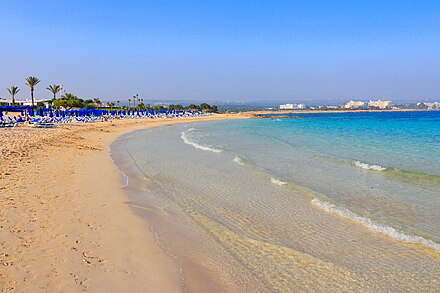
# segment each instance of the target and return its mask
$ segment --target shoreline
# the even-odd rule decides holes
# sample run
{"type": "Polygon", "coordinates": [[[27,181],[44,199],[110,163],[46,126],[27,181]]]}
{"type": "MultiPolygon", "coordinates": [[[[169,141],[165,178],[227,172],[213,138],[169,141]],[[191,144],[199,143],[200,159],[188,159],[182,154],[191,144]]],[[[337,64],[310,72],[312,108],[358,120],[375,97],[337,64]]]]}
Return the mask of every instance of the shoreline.
{"type": "MultiPolygon", "coordinates": [[[[155,132],[167,131],[168,127],[160,127],[150,132],[148,129],[141,129],[121,135],[111,144],[112,158],[122,175],[129,178],[128,183],[123,189],[129,199],[127,203],[135,214],[149,224],[158,244],[167,255],[174,260],[179,269],[183,284],[184,292],[243,292],[244,288],[250,292],[263,292],[268,289],[257,279],[253,273],[248,271],[245,265],[241,262],[208,231],[197,223],[194,219],[181,211],[179,205],[162,197],[166,192],[159,187],[151,175],[140,169],[137,163],[132,156],[132,152],[126,149],[126,144],[134,137],[142,137],[155,132]]],[[[200,125],[203,121],[195,121],[191,123],[184,123],[185,129],[189,129],[194,124],[200,125]]],[[[173,129],[180,126],[173,124],[173,129]]]]}
{"type": "MultiPolygon", "coordinates": [[[[229,168],[233,155],[224,154],[228,159],[209,151],[203,152],[193,145],[185,146],[179,137],[182,127],[177,129],[172,128],[152,130],[147,133],[138,132],[125,139],[129,155],[121,169],[136,181],[128,190],[140,216],[153,223],[166,251],[179,260],[187,261],[188,251],[196,251],[199,257],[196,262],[190,262],[189,269],[183,265],[183,274],[194,271],[198,274],[204,273],[205,282],[216,288],[206,267],[196,266],[200,264],[214,264],[218,267],[222,267],[219,262],[213,261],[219,252],[215,247],[209,245],[211,258],[202,257],[202,249],[198,249],[204,242],[197,230],[191,229],[186,234],[188,222],[180,220],[187,218],[196,223],[199,229],[208,234],[242,265],[252,272],[265,289],[274,288],[321,288],[332,285],[357,291],[366,286],[381,288],[404,287],[402,280],[412,274],[409,270],[401,273],[394,268],[410,263],[416,267],[421,264],[425,265],[426,273],[413,272],[414,284],[426,289],[436,274],[435,264],[438,260],[438,254],[428,248],[419,245],[395,240],[381,233],[375,233],[352,220],[316,207],[306,190],[291,184],[283,188],[274,187],[274,182],[267,180],[255,182],[248,176],[250,168],[240,168],[246,173],[230,173],[236,167],[229,168]],[[245,193],[246,188],[265,188],[256,201],[255,192],[245,193]],[[240,203],[261,202],[258,209],[250,211],[247,205],[240,203]],[[387,276],[379,281],[369,278],[378,271],[387,276]],[[258,221],[260,215],[275,217],[276,221],[258,221]],[[285,220],[284,225],[269,225],[266,230],[264,223],[277,223],[285,220]],[[287,212],[289,217],[279,219],[275,216],[287,212]],[[248,179],[236,184],[235,176],[248,179]],[[221,186],[228,186],[230,192],[223,192],[221,186]],[[234,207],[234,213],[228,213],[226,207],[234,207]],[[232,190],[239,190],[241,195],[237,198],[232,190]],[[319,271],[320,279],[310,278],[319,271]],[[176,245],[176,238],[187,240],[176,245]],[[277,213],[270,214],[277,207],[281,207],[277,213]],[[289,239],[285,245],[282,234],[289,239]],[[218,175],[222,180],[210,180],[218,175]],[[192,185],[188,178],[192,178],[196,184],[192,185]],[[180,186],[176,197],[175,186],[180,186]],[[253,214],[261,209],[263,214],[253,214]],[[308,240],[308,235],[312,235],[313,240],[308,240]],[[317,263],[318,268],[310,269],[317,263]],[[134,160],[140,164],[130,164],[134,160]],[[206,161],[206,165],[197,165],[206,161]],[[182,160],[178,165],[179,155],[182,160]],[[252,182],[248,187],[245,182],[252,182]]],[[[229,267],[238,268],[232,261],[229,267]]],[[[242,278],[240,274],[233,274],[238,279],[242,278]]],[[[210,291],[206,289],[195,292],[210,291]]]]}
{"type": "MultiPolygon", "coordinates": [[[[214,120],[252,118],[247,115],[217,115],[215,116],[177,119],[137,120],[119,120],[78,125],[65,125],[52,129],[35,129],[19,127],[13,130],[5,130],[0,138],[2,156],[0,160],[0,182],[7,184],[0,186],[0,289],[4,291],[78,291],[82,290],[131,291],[154,291],[177,292],[187,291],[204,292],[215,289],[216,292],[234,292],[241,288],[266,288],[251,276],[244,274],[217,274],[225,271],[218,256],[207,262],[199,248],[207,245],[209,239],[186,249],[196,252],[198,259],[185,254],[186,264],[182,265],[181,258],[161,243],[159,227],[162,207],[171,211],[167,205],[144,205],[129,196],[132,190],[123,188],[122,174],[132,180],[131,174],[125,171],[112,156],[112,145],[121,138],[150,128],[214,120]],[[215,269],[210,268],[207,264],[215,264],[215,269]]],[[[435,252],[412,243],[396,244],[384,235],[379,235],[376,240],[406,250],[405,254],[410,255],[414,249],[436,259],[440,257],[435,252]]],[[[324,219],[322,223],[333,222],[335,227],[346,225],[358,233],[365,230],[346,222],[336,215],[329,215],[306,203],[308,211],[324,219]]],[[[212,229],[213,238],[222,237],[218,229],[199,217],[189,219],[199,224],[207,231],[212,229]]],[[[239,255],[233,253],[234,259],[226,261],[239,273],[239,255]]],[[[225,248],[217,241],[207,246],[223,256],[230,255],[217,252],[225,248]]],[[[293,257],[310,261],[310,256],[298,249],[293,257]]],[[[177,239],[188,237],[189,233],[174,234],[177,230],[170,229],[171,236],[177,239]]],[[[142,185],[151,186],[142,180],[137,180],[142,185]]],[[[172,222],[161,222],[166,225],[172,222]]]]}
{"type": "Polygon", "coordinates": [[[1,262],[0,281],[2,291],[65,291],[94,290],[141,291],[146,289],[170,292],[182,292],[182,282],[180,274],[174,262],[159,247],[148,224],[134,213],[127,203],[127,198],[120,186],[120,171],[110,158],[110,144],[121,135],[145,128],[182,123],[245,117],[238,115],[216,115],[207,117],[151,120],[116,120],[83,125],[66,125],[53,129],[32,129],[19,127],[13,130],[5,130],[0,140],[2,156],[0,163],[0,208],[0,258],[1,262]]]}

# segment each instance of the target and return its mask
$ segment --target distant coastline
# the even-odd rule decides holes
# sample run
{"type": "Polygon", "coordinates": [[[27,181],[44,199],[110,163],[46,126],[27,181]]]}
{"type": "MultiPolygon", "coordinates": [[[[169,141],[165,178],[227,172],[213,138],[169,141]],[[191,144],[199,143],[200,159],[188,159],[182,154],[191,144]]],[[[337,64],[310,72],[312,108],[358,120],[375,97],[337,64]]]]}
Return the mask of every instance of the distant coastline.
{"type": "Polygon", "coordinates": [[[278,117],[280,116],[292,114],[310,114],[333,113],[366,113],[389,112],[423,112],[436,111],[440,111],[440,109],[384,109],[376,110],[364,109],[366,110],[360,109],[339,109],[335,110],[278,110],[256,111],[252,111],[244,112],[242,113],[258,118],[264,117],[261,115],[265,115],[265,117],[271,117],[271,115],[278,117]]]}

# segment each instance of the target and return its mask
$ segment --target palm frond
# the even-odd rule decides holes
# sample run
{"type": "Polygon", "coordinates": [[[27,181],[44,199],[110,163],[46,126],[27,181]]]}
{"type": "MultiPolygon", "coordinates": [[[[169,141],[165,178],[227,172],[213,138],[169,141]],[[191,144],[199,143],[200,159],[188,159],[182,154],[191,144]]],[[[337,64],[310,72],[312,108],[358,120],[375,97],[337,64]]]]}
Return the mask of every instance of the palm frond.
{"type": "Polygon", "coordinates": [[[39,83],[40,83],[41,79],[40,81],[37,77],[31,76],[30,76],[26,78],[26,85],[28,86],[32,89],[39,83]]]}
{"type": "Polygon", "coordinates": [[[12,95],[13,95],[17,94],[20,90],[17,86],[13,86],[13,85],[9,88],[7,88],[8,92],[12,95]]]}
{"type": "Polygon", "coordinates": [[[51,85],[46,88],[46,89],[50,91],[55,95],[59,92],[60,92],[61,88],[61,86],[59,85],[53,84],[55,85],[51,85]]]}

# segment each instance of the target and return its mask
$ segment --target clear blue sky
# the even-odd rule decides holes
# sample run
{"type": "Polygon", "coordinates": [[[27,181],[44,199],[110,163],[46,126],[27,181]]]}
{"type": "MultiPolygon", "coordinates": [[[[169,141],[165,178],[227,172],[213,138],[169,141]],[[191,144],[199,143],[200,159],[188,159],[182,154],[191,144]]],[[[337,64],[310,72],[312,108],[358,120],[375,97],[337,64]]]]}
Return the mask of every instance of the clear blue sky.
{"type": "Polygon", "coordinates": [[[440,1],[419,0],[345,1],[240,1],[194,0],[184,1],[34,1],[2,0],[0,6],[0,97],[7,97],[6,87],[15,84],[21,88],[20,97],[28,94],[23,78],[33,74],[43,80],[36,90],[37,97],[50,97],[45,87],[49,84],[62,83],[68,91],[84,98],[98,97],[104,100],[123,100],[138,92],[142,98],[249,100],[276,99],[291,99],[378,98],[385,96],[391,99],[440,99],[440,1]]]}

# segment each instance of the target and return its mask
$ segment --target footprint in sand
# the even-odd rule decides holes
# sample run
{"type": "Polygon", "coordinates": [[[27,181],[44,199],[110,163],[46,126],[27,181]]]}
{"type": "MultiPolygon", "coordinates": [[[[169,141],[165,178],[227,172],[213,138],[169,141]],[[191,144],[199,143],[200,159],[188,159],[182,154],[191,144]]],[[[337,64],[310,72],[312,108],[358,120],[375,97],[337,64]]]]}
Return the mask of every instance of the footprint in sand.
{"type": "Polygon", "coordinates": [[[92,230],[96,230],[103,227],[102,225],[95,225],[91,223],[88,223],[88,227],[92,230]]]}

